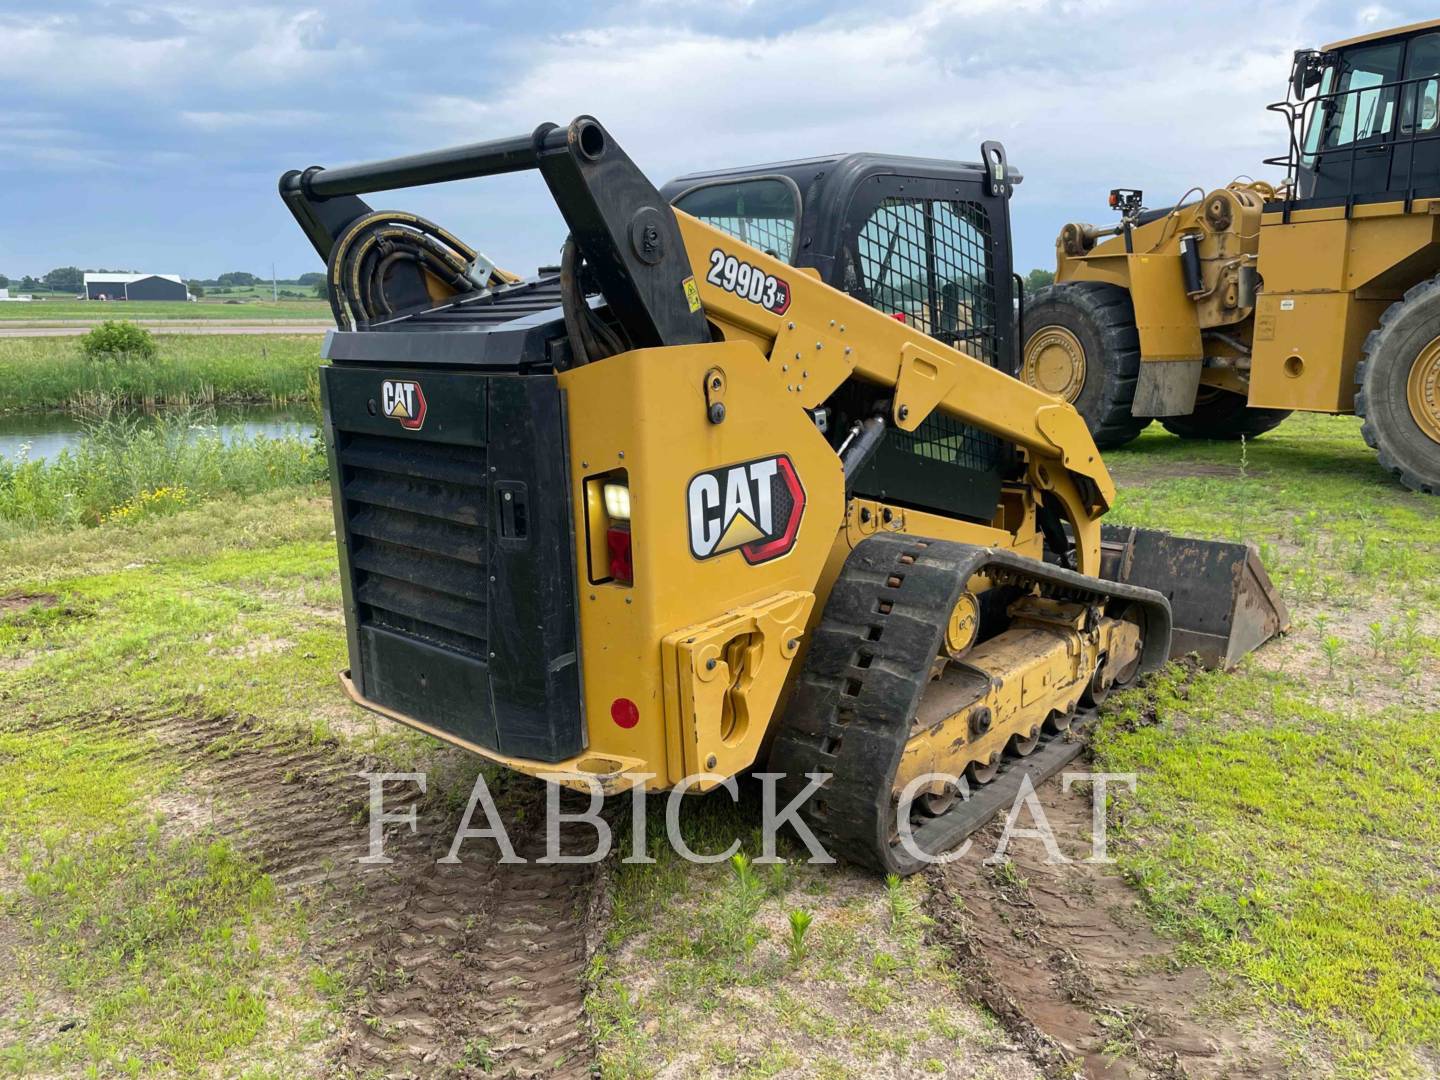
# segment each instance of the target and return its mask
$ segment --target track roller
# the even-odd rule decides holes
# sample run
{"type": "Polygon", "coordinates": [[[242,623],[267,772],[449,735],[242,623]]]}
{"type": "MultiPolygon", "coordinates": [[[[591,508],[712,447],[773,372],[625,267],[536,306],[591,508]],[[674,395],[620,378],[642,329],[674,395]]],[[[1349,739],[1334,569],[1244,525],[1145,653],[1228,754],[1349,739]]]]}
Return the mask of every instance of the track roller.
{"type": "Polygon", "coordinates": [[[1076,757],[1082,745],[1068,729],[1092,715],[1080,702],[1092,685],[1160,666],[1170,653],[1170,611],[1163,595],[1140,587],[1092,578],[1009,552],[897,534],[867,538],[851,553],[830,595],[770,754],[769,771],[783,773],[782,795],[791,799],[806,787],[808,772],[830,776],[803,806],[807,822],[832,854],[886,873],[910,874],[926,865],[901,839],[906,831],[920,854],[942,854],[1011,803],[1024,775],[1037,784],[1076,757]],[[978,579],[1019,591],[1008,609],[1008,625],[989,632],[955,660],[952,617],[969,583],[978,579]],[[903,807],[898,804],[907,783],[913,796],[903,807]],[[1123,669],[1109,671],[1116,655],[1123,669]]]}

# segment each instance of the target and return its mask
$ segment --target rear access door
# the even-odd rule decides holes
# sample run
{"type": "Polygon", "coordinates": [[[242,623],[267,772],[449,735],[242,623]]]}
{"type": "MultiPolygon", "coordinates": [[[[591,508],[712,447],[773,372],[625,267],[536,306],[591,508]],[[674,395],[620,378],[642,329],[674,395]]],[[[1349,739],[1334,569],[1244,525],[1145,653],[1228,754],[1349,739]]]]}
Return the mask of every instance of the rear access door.
{"type": "Polygon", "coordinates": [[[329,445],[352,680],[363,698],[398,713],[421,718],[438,733],[498,754],[544,761],[563,761],[585,748],[576,645],[572,544],[561,393],[552,374],[498,374],[344,360],[344,342],[362,340],[367,353],[424,354],[427,334],[331,334],[332,365],[321,370],[326,437],[329,445]]]}

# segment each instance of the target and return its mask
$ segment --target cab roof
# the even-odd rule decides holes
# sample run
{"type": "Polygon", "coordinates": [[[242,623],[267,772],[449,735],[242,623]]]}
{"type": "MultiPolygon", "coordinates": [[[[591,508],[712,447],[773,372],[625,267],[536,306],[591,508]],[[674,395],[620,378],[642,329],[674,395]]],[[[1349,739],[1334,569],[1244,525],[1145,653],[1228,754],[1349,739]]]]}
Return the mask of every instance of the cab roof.
{"type": "Polygon", "coordinates": [[[1413,23],[1405,26],[1382,30],[1346,39],[1323,46],[1322,51],[1330,52],[1358,44],[1396,37],[1400,37],[1417,32],[1440,27],[1440,18],[1413,23]]]}
{"type": "MultiPolygon", "coordinates": [[[[853,183],[876,174],[911,175],[972,182],[985,177],[985,168],[981,163],[922,157],[861,152],[822,156],[693,173],[674,178],[660,188],[662,196],[669,201],[699,185],[740,178],[781,175],[791,178],[803,193],[821,174],[828,174],[831,179],[846,179],[853,183]]],[[[1024,176],[1012,166],[1007,166],[1007,177],[1012,185],[1021,183],[1024,176]]]]}

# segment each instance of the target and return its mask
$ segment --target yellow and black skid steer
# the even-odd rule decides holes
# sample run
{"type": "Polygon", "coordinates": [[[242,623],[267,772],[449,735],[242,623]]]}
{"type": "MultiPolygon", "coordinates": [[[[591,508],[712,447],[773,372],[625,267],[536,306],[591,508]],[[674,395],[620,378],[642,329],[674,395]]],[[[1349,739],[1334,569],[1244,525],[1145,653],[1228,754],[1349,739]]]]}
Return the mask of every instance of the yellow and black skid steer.
{"type": "Polygon", "coordinates": [[[350,661],[343,685],[358,703],[509,767],[580,788],[667,790],[689,780],[700,792],[765,761],[803,790],[810,772],[830,777],[806,805],[807,821],[833,852],[884,871],[910,873],[1009,803],[1024,775],[1039,783],[1079,752],[1078,729],[1106,696],[1181,650],[1224,665],[1286,626],[1287,617],[1252,549],[1101,526],[1115,487],[1076,410],[1010,376],[1016,345],[1007,204],[1018,176],[992,142],[979,165],[857,154],[683,178],[659,192],[593,117],[507,139],[357,166],[287,172],[280,193],[325,262],[338,326],[326,339],[322,387],[350,661]],[[559,264],[522,279],[415,215],[371,210],[362,193],[538,169],[570,231],[559,264]]]}

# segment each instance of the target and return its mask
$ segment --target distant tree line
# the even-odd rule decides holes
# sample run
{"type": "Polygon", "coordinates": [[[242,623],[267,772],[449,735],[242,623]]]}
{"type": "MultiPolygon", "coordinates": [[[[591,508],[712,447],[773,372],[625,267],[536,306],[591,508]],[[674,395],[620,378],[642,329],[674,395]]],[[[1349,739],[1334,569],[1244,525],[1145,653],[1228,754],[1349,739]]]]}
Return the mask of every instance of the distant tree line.
{"type": "MultiPolygon", "coordinates": [[[[227,295],[270,286],[271,278],[240,271],[224,272],[213,279],[193,279],[186,282],[191,293],[197,297],[208,295],[227,295]]],[[[302,299],[312,295],[323,295],[323,291],[315,294],[317,284],[323,290],[324,274],[320,272],[309,272],[292,279],[276,279],[275,284],[279,297],[286,299],[302,299]]]]}

